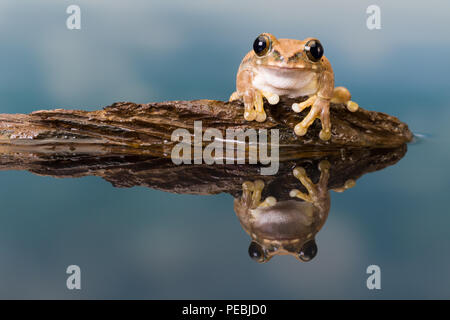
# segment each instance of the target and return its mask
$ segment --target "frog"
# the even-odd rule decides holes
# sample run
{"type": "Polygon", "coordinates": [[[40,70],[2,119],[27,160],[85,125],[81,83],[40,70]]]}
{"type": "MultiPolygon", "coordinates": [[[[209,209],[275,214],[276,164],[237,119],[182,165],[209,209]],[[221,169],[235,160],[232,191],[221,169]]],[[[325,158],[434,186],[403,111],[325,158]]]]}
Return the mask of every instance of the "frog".
{"type": "MultiPolygon", "coordinates": [[[[311,180],[302,166],[296,166],[291,173],[306,189],[307,194],[295,188],[290,190],[288,200],[277,201],[276,197],[268,196],[264,201],[260,198],[265,185],[264,181],[260,180],[253,181],[245,181],[242,185],[242,196],[234,200],[234,209],[244,230],[250,235],[251,241],[248,250],[249,257],[259,263],[267,262],[276,255],[290,255],[302,262],[309,262],[317,255],[318,249],[315,237],[327,220],[330,209],[330,193],[328,187],[328,183],[330,175],[330,163],[326,160],[321,160],[318,165],[320,173],[319,181],[315,184],[311,180]]],[[[342,192],[354,186],[356,182],[349,178],[342,187],[330,189],[338,192],[342,192]]]]}
{"type": "Polygon", "coordinates": [[[305,101],[299,101],[292,104],[292,111],[299,113],[310,107],[309,113],[294,127],[294,131],[297,136],[304,136],[313,122],[318,118],[321,122],[321,130],[319,134],[320,139],[325,141],[331,139],[330,103],[340,103],[345,104],[350,112],[355,112],[359,107],[357,103],[351,100],[351,93],[344,87],[334,87],[334,74],[330,62],[324,55],[324,48],[318,39],[310,37],[303,40],[287,39],[278,39],[271,33],[262,33],[254,40],[253,49],[246,54],[239,67],[236,78],[236,91],[231,94],[229,101],[243,100],[244,106],[244,120],[251,121],[264,122],[267,117],[264,107],[264,98],[271,106],[279,103],[281,97],[293,98],[308,97],[305,101]]]}

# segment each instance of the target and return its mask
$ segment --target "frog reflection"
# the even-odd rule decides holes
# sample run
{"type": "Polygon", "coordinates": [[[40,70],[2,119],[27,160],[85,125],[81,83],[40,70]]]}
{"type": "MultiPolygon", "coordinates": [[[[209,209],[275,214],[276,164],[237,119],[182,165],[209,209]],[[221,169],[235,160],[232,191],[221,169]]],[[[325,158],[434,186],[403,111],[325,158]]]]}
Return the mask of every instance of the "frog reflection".
{"type": "MultiPolygon", "coordinates": [[[[325,223],[330,209],[330,197],[328,187],[330,165],[329,161],[324,160],[319,163],[320,177],[318,183],[314,184],[303,167],[297,167],[293,170],[293,174],[306,189],[307,193],[295,189],[288,191],[291,199],[280,201],[271,196],[261,202],[261,194],[265,184],[261,179],[254,182],[246,181],[243,185],[242,197],[235,200],[234,205],[235,211],[244,229],[252,238],[249,248],[249,254],[252,259],[261,263],[269,261],[274,255],[292,255],[298,260],[306,262],[312,260],[318,252],[315,240],[315,236],[325,223]]],[[[348,180],[343,187],[335,190],[340,192],[355,185],[353,180],[348,180]]]]}

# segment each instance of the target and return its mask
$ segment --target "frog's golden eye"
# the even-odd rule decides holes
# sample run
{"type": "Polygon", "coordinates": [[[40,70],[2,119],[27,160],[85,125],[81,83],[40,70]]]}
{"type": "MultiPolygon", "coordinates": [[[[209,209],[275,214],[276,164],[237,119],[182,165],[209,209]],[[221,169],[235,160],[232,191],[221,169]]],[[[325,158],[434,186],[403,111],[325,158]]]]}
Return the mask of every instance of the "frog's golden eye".
{"type": "Polygon", "coordinates": [[[301,261],[307,262],[313,259],[316,255],[318,250],[317,247],[315,240],[310,240],[304,244],[299,253],[299,257],[301,261]]]}
{"type": "Polygon", "coordinates": [[[264,252],[261,246],[255,242],[253,241],[252,241],[249,247],[248,251],[250,258],[251,258],[255,261],[261,263],[265,261],[265,257],[264,252]]]}
{"type": "Polygon", "coordinates": [[[323,46],[321,45],[320,41],[316,40],[309,40],[304,47],[304,50],[307,56],[311,61],[315,62],[319,61],[322,57],[324,52],[323,46]]]}
{"type": "Polygon", "coordinates": [[[261,57],[267,54],[271,48],[271,42],[270,38],[266,35],[262,34],[256,38],[253,44],[253,49],[256,55],[260,57],[261,57]]]}

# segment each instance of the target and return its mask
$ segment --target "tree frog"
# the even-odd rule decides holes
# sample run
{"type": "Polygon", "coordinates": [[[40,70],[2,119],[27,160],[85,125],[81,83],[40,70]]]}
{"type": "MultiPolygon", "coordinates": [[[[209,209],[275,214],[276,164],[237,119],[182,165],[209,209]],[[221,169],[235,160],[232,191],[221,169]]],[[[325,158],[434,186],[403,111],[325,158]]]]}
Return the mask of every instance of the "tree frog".
{"type": "MultiPolygon", "coordinates": [[[[242,196],[234,200],[234,209],[243,228],[252,238],[248,251],[251,258],[260,263],[268,262],[275,255],[292,255],[298,260],[306,262],[311,260],[317,255],[317,248],[315,237],[322,227],[327,219],[330,208],[330,196],[328,186],[330,171],[330,164],[327,160],[323,160],[319,163],[320,177],[318,183],[314,184],[303,167],[294,167],[292,174],[306,188],[307,194],[295,188],[289,191],[290,200],[277,201],[274,197],[270,196],[261,202],[261,194],[265,183],[261,180],[243,182],[242,196]]],[[[347,180],[344,186],[332,190],[341,192],[356,185],[354,180],[347,180]]]]}
{"type": "Polygon", "coordinates": [[[324,50],[320,41],[314,38],[308,38],[304,40],[284,39],[278,39],[270,33],[263,33],[257,37],[253,44],[253,49],[243,59],[238,70],[236,81],[236,90],[230,97],[230,101],[242,99],[245,107],[244,118],[248,121],[264,122],[266,118],[264,107],[263,96],[271,104],[278,104],[281,95],[293,98],[308,96],[308,100],[292,104],[293,111],[298,113],[311,106],[310,111],[303,120],[294,127],[294,132],[299,136],[305,135],[309,127],[317,117],[321,120],[322,129],[319,136],[323,140],[331,139],[331,131],[329,103],[345,103],[349,111],[353,112],[358,109],[358,104],[350,100],[351,96],[349,91],[343,87],[334,88],[334,74],[330,63],[324,55],[324,50]]]}

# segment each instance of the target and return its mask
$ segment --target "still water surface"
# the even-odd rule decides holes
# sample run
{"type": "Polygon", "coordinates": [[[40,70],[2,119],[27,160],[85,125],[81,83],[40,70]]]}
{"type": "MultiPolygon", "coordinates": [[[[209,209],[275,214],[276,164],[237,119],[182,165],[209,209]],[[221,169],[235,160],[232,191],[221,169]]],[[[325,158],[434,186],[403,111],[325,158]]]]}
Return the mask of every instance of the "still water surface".
{"type": "Polygon", "coordinates": [[[271,19],[262,19],[272,2],[255,4],[202,2],[196,5],[137,1],[134,6],[126,6],[118,1],[79,2],[83,12],[82,30],[73,33],[65,28],[65,5],[55,1],[27,2],[27,6],[14,1],[3,1],[0,22],[0,70],[1,113],[27,113],[34,110],[60,107],[94,110],[118,100],[139,102],[202,98],[226,99],[233,89],[235,73],[240,60],[249,49],[255,35],[266,30],[283,37],[302,38],[313,35],[321,39],[336,74],[337,84],[347,86],[361,107],[396,115],[416,133],[422,134],[398,163],[383,170],[362,176],[355,187],[342,193],[331,193],[331,209],[325,225],[316,237],[319,253],[312,262],[302,263],[289,256],[276,257],[266,264],[257,264],[248,257],[249,236],[243,231],[233,209],[233,197],[227,193],[211,196],[173,194],[144,187],[114,188],[109,182],[97,177],[59,179],[20,171],[0,171],[0,298],[250,298],[254,299],[347,298],[450,298],[450,213],[448,207],[450,172],[449,126],[450,112],[448,84],[450,41],[443,30],[448,30],[448,5],[435,0],[413,8],[405,0],[391,4],[381,1],[384,28],[375,33],[365,29],[365,9],[371,2],[355,1],[349,6],[339,6],[325,0],[317,4],[296,4],[292,14],[278,7],[271,9],[271,19]],[[66,287],[66,266],[78,264],[82,271],[82,291],[69,291],[66,287]],[[382,273],[382,290],[368,291],[366,285],[366,267],[372,264],[380,265],[382,273]],[[316,20],[317,14],[304,14],[301,20],[295,12],[321,12],[321,24],[316,20]],[[420,39],[440,45],[424,46],[420,39]]]}

